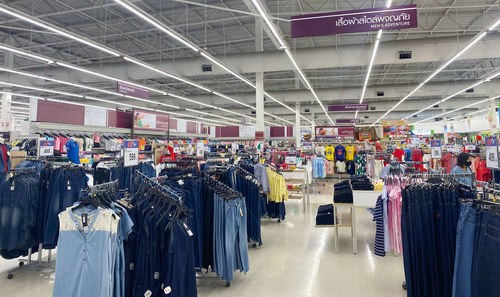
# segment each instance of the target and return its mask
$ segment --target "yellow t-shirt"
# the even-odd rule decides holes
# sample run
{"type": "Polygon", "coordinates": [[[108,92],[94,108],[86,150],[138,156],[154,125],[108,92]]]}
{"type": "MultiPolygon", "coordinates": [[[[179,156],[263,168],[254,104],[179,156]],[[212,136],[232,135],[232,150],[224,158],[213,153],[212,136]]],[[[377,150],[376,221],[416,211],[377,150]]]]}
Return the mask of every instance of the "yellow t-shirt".
{"type": "Polygon", "coordinates": [[[354,160],[355,148],[353,145],[349,145],[345,147],[346,151],[346,160],[351,161],[353,161],[354,160]]]}
{"type": "Polygon", "coordinates": [[[325,155],[327,160],[332,161],[334,160],[334,147],[330,146],[327,146],[325,149],[325,155]]]}

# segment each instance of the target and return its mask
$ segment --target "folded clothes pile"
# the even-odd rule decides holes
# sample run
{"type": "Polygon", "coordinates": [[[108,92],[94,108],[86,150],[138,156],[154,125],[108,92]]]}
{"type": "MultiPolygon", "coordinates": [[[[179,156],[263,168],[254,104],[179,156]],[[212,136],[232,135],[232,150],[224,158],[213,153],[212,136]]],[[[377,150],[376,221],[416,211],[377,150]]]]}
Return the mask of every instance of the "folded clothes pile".
{"type": "Polygon", "coordinates": [[[334,185],[334,202],[337,203],[353,203],[353,194],[351,186],[349,179],[345,181],[341,182],[334,185]]]}
{"type": "Polygon", "coordinates": [[[319,206],[316,218],[316,225],[334,225],[334,213],[333,206],[332,204],[328,204],[326,205],[321,205],[319,206]]]}
{"type": "Polygon", "coordinates": [[[353,190],[370,190],[370,191],[374,189],[374,187],[371,182],[369,178],[366,176],[351,176],[351,185],[353,190]]]}

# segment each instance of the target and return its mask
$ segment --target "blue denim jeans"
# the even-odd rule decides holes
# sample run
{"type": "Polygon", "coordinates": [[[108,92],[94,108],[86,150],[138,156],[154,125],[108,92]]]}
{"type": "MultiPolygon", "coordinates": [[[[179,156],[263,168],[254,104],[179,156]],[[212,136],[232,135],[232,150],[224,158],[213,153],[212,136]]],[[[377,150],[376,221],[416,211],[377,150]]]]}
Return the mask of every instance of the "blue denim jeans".
{"type": "Polygon", "coordinates": [[[224,207],[226,221],[225,228],[225,250],[226,254],[225,261],[225,278],[223,277],[227,282],[231,282],[233,278],[233,271],[237,269],[246,273],[249,269],[247,234],[247,214],[244,197],[238,199],[230,200],[225,202],[224,207]]]}
{"type": "Polygon", "coordinates": [[[488,211],[484,211],[480,228],[476,233],[476,249],[473,257],[472,270],[472,297],[496,297],[500,296],[499,286],[500,288],[500,259],[498,256],[498,248],[500,245],[500,216],[497,214],[493,214],[488,211]]]}
{"type": "Polygon", "coordinates": [[[472,264],[474,249],[474,243],[476,228],[476,210],[473,208],[471,203],[463,203],[461,210],[461,214],[457,228],[456,252],[455,261],[453,285],[453,297],[471,297],[471,286],[472,264]]]}

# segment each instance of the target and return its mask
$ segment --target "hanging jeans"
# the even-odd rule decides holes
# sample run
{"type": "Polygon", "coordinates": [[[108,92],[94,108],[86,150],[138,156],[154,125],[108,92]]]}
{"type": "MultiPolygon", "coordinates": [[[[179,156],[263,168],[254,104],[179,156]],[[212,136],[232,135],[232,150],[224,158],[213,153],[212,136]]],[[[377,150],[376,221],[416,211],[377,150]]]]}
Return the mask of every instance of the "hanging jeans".
{"type": "Polygon", "coordinates": [[[476,233],[475,249],[473,258],[472,269],[472,280],[471,284],[472,288],[472,297],[500,297],[500,282],[499,278],[500,274],[500,258],[498,257],[498,253],[500,245],[500,215],[486,210],[479,210],[483,212],[481,220],[481,214],[479,218],[482,222],[478,226],[476,233]]]}
{"type": "Polygon", "coordinates": [[[453,285],[453,297],[471,297],[471,287],[472,265],[474,250],[474,246],[476,230],[476,210],[473,208],[471,203],[464,203],[462,206],[460,219],[457,228],[457,239],[456,244],[455,265],[453,285]]]}

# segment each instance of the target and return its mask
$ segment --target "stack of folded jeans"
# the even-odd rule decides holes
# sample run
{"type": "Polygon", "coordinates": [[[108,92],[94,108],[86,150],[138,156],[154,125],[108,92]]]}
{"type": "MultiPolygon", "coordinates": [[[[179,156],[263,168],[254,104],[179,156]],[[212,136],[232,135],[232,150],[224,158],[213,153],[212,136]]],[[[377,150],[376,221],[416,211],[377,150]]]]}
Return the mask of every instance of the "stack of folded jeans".
{"type": "Polygon", "coordinates": [[[351,185],[349,181],[350,180],[346,180],[341,182],[334,185],[334,202],[337,203],[353,203],[353,194],[351,185]]]}
{"type": "Polygon", "coordinates": [[[328,225],[334,225],[334,213],[333,206],[332,204],[328,204],[326,205],[321,205],[319,206],[316,218],[316,224],[317,226],[328,225]]]}
{"type": "Polygon", "coordinates": [[[353,190],[370,190],[370,191],[374,189],[374,187],[371,182],[369,178],[365,175],[361,176],[351,176],[351,185],[353,190]]]}

